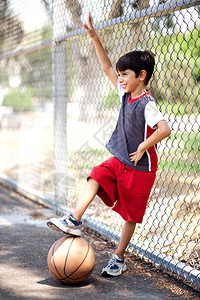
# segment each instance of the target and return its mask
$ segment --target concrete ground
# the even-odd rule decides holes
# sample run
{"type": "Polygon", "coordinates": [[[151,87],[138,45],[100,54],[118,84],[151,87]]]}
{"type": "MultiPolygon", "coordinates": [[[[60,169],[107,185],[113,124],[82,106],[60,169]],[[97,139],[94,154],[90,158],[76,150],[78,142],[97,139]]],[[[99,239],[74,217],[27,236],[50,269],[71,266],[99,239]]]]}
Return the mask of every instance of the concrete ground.
{"type": "Polygon", "coordinates": [[[122,276],[115,278],[106,278],[100,276],[101,269],[113,251],[114,247],[100,238],[84,230],[83,236],[92,246],[95,252],[96,258],[96,264],[93,272],[87,280],[81,284],[73,286],[65,285],[56,280],[50,273],[47,266],[47,255],[50,248],[53,243],[64,235],[61,233],[52,231],[46,225],[46,220],[55,215],[55,212],[50,208],[32,201],[18,194],[14,191],[4,186],[0,185],[0,300],[13,300],[17,299],[24,300],[40,300],[85,299],[90,300],[97,299],[137,299],[153,300],[168,299],[200,299],[200,293],[190,287],[162,272],[148,264],[128,254],[126,258],[128,269],[122,276]]]}

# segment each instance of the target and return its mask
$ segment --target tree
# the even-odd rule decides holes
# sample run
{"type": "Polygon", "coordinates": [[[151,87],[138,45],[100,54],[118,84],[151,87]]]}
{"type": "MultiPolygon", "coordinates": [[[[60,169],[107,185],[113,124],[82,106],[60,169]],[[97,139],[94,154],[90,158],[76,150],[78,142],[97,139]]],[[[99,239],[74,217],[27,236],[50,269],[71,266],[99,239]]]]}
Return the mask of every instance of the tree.
{"type": "Polygon", "coordinates": [[[0,47],[1,53],[4,49],[8,51],[15,48],[22,40],[24,32],[23,29],[22,25],[20,21],[16,16],[13,16],[13,13],[9,7],[9,1],[7,0],[1,0],[0,7],[0,47]]]}
{"type": "MultiPolygon", "coordinates": [[[[43,104],[52,101],[52,51],[51,46],[28,53],[26,53],[17,57],[18,64],[20,65],[20,74],[22,83],[21,86],[31,87],[35,98],[40,104],[43,104]]],[[[38,29],[31,33],[38,39],[43,41],[51,38],[51,30],[50,25],[41,29],[38,29]]]]}
{"type": "MultiPolygon", "coordinates": [[[[22,40],[24,33],[22,24],[19,19],[15,16],[14,17],[13,13],[9,7],[9,1],[7,0],[1,0],[0,5],[0,53],[8,52],[14,49],[19,45],[22,40]]],[[[0,60],[0,79],[1,85],[5,84],[7,85],[8,84],[9,76],[9,65],[14,61],[13,57],[12,59],[4,59],[0,60]]]]}

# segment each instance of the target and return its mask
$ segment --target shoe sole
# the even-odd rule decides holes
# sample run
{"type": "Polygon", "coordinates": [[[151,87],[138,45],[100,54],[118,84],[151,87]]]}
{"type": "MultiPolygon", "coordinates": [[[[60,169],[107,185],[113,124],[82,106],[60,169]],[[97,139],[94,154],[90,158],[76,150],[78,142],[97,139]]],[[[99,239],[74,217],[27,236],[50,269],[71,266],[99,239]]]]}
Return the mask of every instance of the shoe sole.
{"type": "Polygon", "coordinates": [[[109,273],[109,271],[102,271],[101,275],[105,277],[111,277],[120,276],[123,272],[127,271],[127,266],[125,265],[124,264],[123,268],[118,271],[119,272],[113,273],[109,273]]]}
{"type": "Polygon", "coordinates": [[[68,234],[80,237],[81,235],[81,230],[79,229],[73,229],[65,227],[66,228],[61,228],[57,226],[53,223],[50,221],[48,221],[47,224],[48,227],[55,231],[60,231],[66,234],[68,234]]]}

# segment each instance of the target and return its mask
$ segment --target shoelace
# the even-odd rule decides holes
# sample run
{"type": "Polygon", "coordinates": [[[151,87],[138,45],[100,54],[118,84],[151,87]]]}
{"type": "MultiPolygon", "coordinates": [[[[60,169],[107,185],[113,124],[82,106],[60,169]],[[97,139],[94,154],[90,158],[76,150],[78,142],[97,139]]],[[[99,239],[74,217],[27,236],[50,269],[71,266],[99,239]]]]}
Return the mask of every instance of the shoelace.
{"type": "Polygon", "coordinates": [[[68,219],[69,215],[65,215],[61,218],[64,220],[68,219]]]}
{"type": "Polygon", "coordinates": [[[69,215],[64,215],[61,219],[67,223],[69,226],[69,223],[72,223],[69,218],[71,216],[69,215]]]}
{"type": "MultiPolygon", "coordinates": [[[[63,219],[69,226],[69,223],[74,224],[73,220],[72,219],[73,218],[71,214],[67,215],[66,215],[62,217],[62,221],[63,219]],[[70,219],[71,218],[71,221],[70,219]]],[[[81,220],[80,222],[78,222],[74,219],[75,222],[77,222],[77,225],[81,225],[82,224],[81,220]]]]}
{"type": "Polygon", "coordinates": [[[114,263],[116,263],[117,259],[116,257],[112,256],[109,260],[107,266],[109,267],[114,263]]]}

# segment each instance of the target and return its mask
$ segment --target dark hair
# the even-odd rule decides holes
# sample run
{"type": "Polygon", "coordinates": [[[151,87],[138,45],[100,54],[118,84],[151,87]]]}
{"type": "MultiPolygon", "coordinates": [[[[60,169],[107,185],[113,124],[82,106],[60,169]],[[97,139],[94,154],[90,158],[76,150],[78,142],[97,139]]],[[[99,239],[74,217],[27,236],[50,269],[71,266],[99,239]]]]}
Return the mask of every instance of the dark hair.
{"type": "Polygon", "coordinates": [[[153,73],[155,62],[155,56],[151,51],[147,50],[144,51],[140,50],[136,50],[127,53],[120,57],[116,65],[116,70],[121,72],[122,71],[126,71],[124,70],[130,69],[136,73],[136,78],[137,78],[142,70],[145,70],[147,73],[145,84],[147,85],[153,73]]]}

